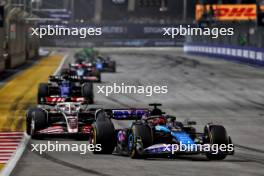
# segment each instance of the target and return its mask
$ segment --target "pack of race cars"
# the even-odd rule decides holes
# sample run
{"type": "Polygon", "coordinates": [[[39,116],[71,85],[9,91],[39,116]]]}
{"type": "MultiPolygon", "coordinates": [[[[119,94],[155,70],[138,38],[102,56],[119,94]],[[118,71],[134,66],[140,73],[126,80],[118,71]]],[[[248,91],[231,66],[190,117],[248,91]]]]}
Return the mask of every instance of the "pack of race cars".
{"type": "Polygon", "coordinates": [[[63,136],[67,135],[87,137],[90,143],[96,145],[100,145],[102,150],[93,152],[96,154],[100,153],[107,154],[117,153],[121,155],[126,155],[132,158],[142,158],[156,156],[176,156],[182,154],[205,154],[209,160],[222,160],[228,155],[234,154],[234,149],[215,152],[212,150],[201,150],[197,148],[192,148],[189,150],[175,150],[175,148],[183,144],[187,146],[191,145],[208,146],[220,145],[225,146],[233,146],[232,141],[225,128],[221,125],[210,123],[206,124],[202,133],[198,133],[193,126],[197,123],[193,121],[179,122],[175,116],[168,115],[159,108],[160,104],[155,103],[149,105],[153,108],[146,108],[114,109],[94,108],[89,105],[94,103],[93,82],[101,82],[101,72],[106,71],[116,72],[116,63],[109,58],[105,59],[96,51],[91,48],[87,48],[75,54],[75,62],[70,64],[68,68],[62,69],[61,74],[50,76],[48,83],[40,83],[38,91],[37,106],[29,109],[26,116],[27,132],[33,139],[41,139],[47,136],[63,136]],[[130,127],[121,129],[116,129],[112,120],[128,120],[132,121],[130,127]]]}
{"type": "Polygon", "coordinates": [[[93,113],[87,110],[87,104],[94,104],[94,98],[93,83],[101,83],[101,73],[108,71],[115,71],[115,61],[110,60],[109,57],[103,57],[96,51],[91,48],[87,48],[75,54],[74,61],[68,65],[68,67],[61,69],[60,74],[49,76],[47,83],[40,83],[38,88],[37,99],[37,107],[30,108],[27,113],[26,123],[27,125],[27,133],[33,138],[38,138],[42,136],[49,135],[80,135],[84,136],[90,133],[91,125],[94,120],[94,116],[93,113]],[[114,63],[113,65],[104,63],[114,63]],[[97,62],[99,57],[100,62],[97,62]]]}

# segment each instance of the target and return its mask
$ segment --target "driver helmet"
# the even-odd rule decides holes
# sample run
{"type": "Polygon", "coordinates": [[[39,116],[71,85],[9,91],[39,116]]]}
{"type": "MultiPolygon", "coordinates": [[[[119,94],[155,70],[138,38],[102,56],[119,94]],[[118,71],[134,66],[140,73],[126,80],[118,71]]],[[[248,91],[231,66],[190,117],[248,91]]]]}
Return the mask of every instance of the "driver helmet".
{"type": "Polygon", "coordinates": [[[166,118],[162,116],[155,116],[157,117],[153,116],[155,117],[152,116],[150,120],[148,120],[148,123],[153,126],[161,125],[165,125],[166,123],[166,118]]]}
{"type": "Polygon", "coordinates": [[[164,117],[160,117],[160,118],[155,119],[151,122],[155,125],[165,125],[166,123],[166,121],[164,117]]]}
{"type": "Polygon", "coordinates": [[[162,115],[162,110],[158,108],[154,108],[150,113],[151,116],[160,115],[162,115]]]}

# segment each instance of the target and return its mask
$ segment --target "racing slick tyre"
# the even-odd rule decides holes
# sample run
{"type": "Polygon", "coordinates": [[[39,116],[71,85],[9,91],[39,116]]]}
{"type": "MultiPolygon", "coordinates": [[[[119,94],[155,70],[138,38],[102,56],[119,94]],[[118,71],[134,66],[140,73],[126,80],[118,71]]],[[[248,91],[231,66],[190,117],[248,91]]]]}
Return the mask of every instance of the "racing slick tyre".
{"type": "Polygon", "coordinates": [[[31,136],[31,138],[36,139],[40,139],[40,136],[36,132],[47,127],[47,120],[46,113],[42,110],[38,108],[34,108],[31,110],[29,110],[28,115],[28,120],[30,120],[28,126],[30,125],[27,130],[31,136]]]}
{"type": "Polygon", "coordinates": [[[89,82],[88,83],[84,83],[82,86],[82,95],[86,101],[90,104],[93,104],[94,102],[94,97],[93,88],[93,84],[89,82]]]}
{"type": "Polygon", "coordinates": [[[131,129],[131,131],[128,137],[128,144],[129,156],[134,159],[140,158],[144,158],[144,149],[152,145],[153,143],[153,137],[152,130],[148,125],[144,124],[134,124],[131,129]]]}
{"type": "MultiPolygon", "coordinates": [[[[227,146],[229,142],[229,138],[228,138],[226,130],[223,126],[219,125],[208,125],[210,126],[206,126],[204,130],[204,134],[206,137],[205,142],[211,144],[217,144],[219,147],[221,144],[225,144],[227,146]]],[[[207,159],[212,160],[221,160],[225,159],[227,155],[223,153],[220,151],[219,150],[217,154],[214,154],[210,152],[206,153],[206,155],[207,159]]]]}
{"type": "Polygon", "coordinates": [[[49,87],[47,83],[40,83],[38,89],[38,96],[37,94],[38,100],[37,98],[38,104],[42,104],[44,100],[42,99],[49,96],[49,87]]]}
{"type": "Polygon", "coordinates": [[[113,150],[114,151],[116,144],[116,140],[115,129],[113,124],[111,121],[107,116],[104,111],[99,111],[97,115],[96,120],[93,124],[92,126],[92,130],[90,139],[90,143],[92,144],[97,148],[96,146],[101,145],[101,150],[99,151],[94,150],[94,154],[112,154],[113,150]]]}
{"type": "Polygon", "coordinates": [[[26,114],[26,132],[29,136],[31,133],[31,126],[32,116],[32,112],[33,112],[39,109],[35,107],[31,107],[31,109],[30,107],[26,114]]]}

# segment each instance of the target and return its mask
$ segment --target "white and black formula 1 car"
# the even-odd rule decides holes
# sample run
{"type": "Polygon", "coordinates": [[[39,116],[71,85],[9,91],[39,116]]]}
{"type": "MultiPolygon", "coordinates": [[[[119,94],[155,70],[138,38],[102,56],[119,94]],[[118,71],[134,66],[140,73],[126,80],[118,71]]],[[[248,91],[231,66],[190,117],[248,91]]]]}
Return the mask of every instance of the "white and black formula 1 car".
{"type": "Polygon", "coordinates": [[[95,111],[89,110],[86,105],[82,105],[81,103],[77,102],[65,102],[63,103],[59,103],[54,106],[44,105],[38,105],[37,107],[33,107],[28,110],[26,116],[26,128],[27,134],[34,138],[41,138],[49,136],[63,136],[67,135],[70,136],[85,137],[89,137],[91,130],[91,126],[95,119],[95,111]]]}
{"type": "Polygon", "coordinates": [[[101,110],[100,114],[95,121],[92,127],[90,142],[94,144],[101,144],[102,149],[101,153],[112,153],[114,150],[121,155],[127,155],[133,158],[142,158],[154,156],[159,156],[174,157],[178,155],[195,154],[205,154],[209,160],[222,160],[228,155],[234,154],[234,150],[231,138],[227,133],[225,128],[221,125],[214,124],[210,123],[206,124],[202,133],[198,133],[193,126],[197,123],[193,121],[187,121],[184,123],[177,121],[175,116],[167,115],[158,108],[156,108],[162,104],[149,104],[155,108],[151,109],[115,109],[101,110]],[[108,119],[123,120],[134,120],[129,128],[115,129],[113,123],[108,119]],[[220,146],[222,149],[218,150],[220,146]]]}

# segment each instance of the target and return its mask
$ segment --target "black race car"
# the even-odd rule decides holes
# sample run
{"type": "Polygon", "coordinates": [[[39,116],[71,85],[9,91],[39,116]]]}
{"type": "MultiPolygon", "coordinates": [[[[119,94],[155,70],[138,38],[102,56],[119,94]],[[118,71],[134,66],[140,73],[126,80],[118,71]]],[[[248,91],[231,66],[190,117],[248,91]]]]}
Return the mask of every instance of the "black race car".
{"type": "Polygon", "coordinates": [[[82,55],[75,55],[75,62],[78,63],[84,63],[89,65],[89,64],[93,66],[98,70],[102,72],[116,72],[116,62],[110,59],[110,57],[106,56],[105,57],[100,55],[85,56],[85,57],[82,55]]]}
{"type": "Polygon", "coordinates": [[[76,76],[82,78],[84,80],[96,82],[101,82],[101,72],[94,67],[91,63],[79,62],[81,63],[70,63],[68,68],[63,68],[61,71],[61,75],[64,76],[62,75],[76,76]]]}
{"type": "Polygon", "coordinates": [[[65,76],[50,76],[49,78],[49,82],[47,83],[40,83],[38,89],[38,104],[55,104],[58,102],[64,102],[66,98],[67,99],[71,99],[73,101],[79,101],[86,102],[90,104],[94,103],[93,83],[88,81],[85,77],[73,76],[63,75],[65,76]]]}
{"type": "Polygon", "coordinates": [[[92,129],[90,142],[94,144],[102,144],[102,151],[97,153],[112,153],[116,148],[115,152],[123,155],[127,155],[133,158],[140,158],[152,156],[176,156],[182,154],[205,154],[209,160],[222,160],[228,155],[232,155],[234,152],[234,147],[231,140],[231,137],[227,135],[226,129],[221,125],[209,123],[205,125],[203,133],[198,133],[194,127],[193,127],[196,123],[192,121],[188,121],[184,123],[177,121],[175,116],[166,115],[157,107],[161,104],[149,104],[155,107],[151,110],[147,109],[119,109],[101,110],[100,116],[97,117],[92,129]],[[125,120],[135,120],[129,128],[119,129],[115,129],[113,123],[108,119],[125,120]],[[183,145],[186,148],[182,149],[183,145]]]}
{"type": "Polygon", "coordinates": [[[116,62],[112,60],[108,57],[96,56],[98,57],[95,57],[92,61],[92,62],[97,69],[103,72],[116,72],[116,62]]]}

